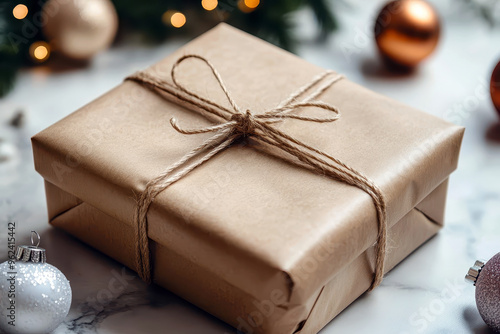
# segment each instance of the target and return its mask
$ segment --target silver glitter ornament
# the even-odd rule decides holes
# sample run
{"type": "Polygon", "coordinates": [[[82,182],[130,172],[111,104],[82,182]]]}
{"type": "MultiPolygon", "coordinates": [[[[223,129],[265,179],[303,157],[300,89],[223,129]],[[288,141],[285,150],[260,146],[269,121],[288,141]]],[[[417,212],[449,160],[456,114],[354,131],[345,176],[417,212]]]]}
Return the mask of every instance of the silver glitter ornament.
{"type": "Polygon", "coordinates": [[[475,285],[476,287],[475,295],[477,307],[481,316],[487,325],[496,332],[500,332],[500,252],[486,262],[477,260],[473,267],[470,268],[468,273],[465,278],[469,282],[475,285]]]}
{"type": "Polygon", "coordinates": [[[46,262],[45,249],[38,247],[40,239],[38,233],[32,231],[32,246],[18,246],[14,258],[0,264],[0,332],[19,334],[39,334],[52,332],[66,317],[70,308],[72,297],[72,292],[69,282],[61,271],[46,262]],[[39,238],[36,246],[33,239],[34,234],[39,238]]]}

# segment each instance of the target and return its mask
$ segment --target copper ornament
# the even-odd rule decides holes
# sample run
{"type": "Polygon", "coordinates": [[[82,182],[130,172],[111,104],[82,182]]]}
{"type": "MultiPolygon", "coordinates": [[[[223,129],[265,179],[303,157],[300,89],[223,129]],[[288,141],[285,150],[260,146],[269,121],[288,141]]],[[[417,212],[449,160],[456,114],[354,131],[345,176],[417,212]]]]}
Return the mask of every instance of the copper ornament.
{"type": "Polygon", "coordinates": [[[432,6],[426,2],[421,0],[396,0],[386,4],[380,12],[377,18],[375,26],[375,37],[378,48],[385,59],[402,66],[409,67],[414,67],[433,52],[437,45],[440,33],[440,21],[436,12],[432,6]]]}
{"type": "Polygon", "coordinates": [[[500,116],[500,62],[499,62],[494,69],[491,76],[490,83],[490,93],[492,101],[496,109],[500,116]]]}

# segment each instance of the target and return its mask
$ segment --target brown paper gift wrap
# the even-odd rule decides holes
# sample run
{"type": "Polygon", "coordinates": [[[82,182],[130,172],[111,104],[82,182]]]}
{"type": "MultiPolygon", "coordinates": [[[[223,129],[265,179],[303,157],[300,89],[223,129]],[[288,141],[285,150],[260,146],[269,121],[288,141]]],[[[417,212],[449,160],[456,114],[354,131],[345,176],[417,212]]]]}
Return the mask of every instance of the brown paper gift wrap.
{"type": "MultiPolygon", "coordinates": [[[[152,251],[154,281],[245,332],[269,334],[316,333],[369,287],[373,277],[374,249],[378,227],[374,205],[369,195],[358,189],[315,173],[294,163],[292,159],[275,149],[250,142],[233,145],[162,192],[155,200],[148,213],[148,234],[152,251]]],[[[133,215],[137,196],[144,188],[146,183],[212,134],[182,135],[170,126],[169,119],[174,117],[189,128],[211,124],[208,119],[182,105],[171,97],[153,92],[134,82],[127,81],[32,138],[36,169],[45,178],[50,222],[133,269],[135,253],[133,215]]],[[[463,129],[374,93],[345,79],[336,83],[317,99],[339,107],[341,120],[321,124],[287,120],[279,124],[280,130],[336,157],[371,178],[381,189],[387,201],[390,251],[387,255],[387,271],[438,231],[442,223],[448,175],[456,168],[463,129]]],[[[240,109],[260,113],[275,106],[324,70],[264,42],[225,25],[219,25],[146,71],[171,83],[170,70],[175,60],[185,54],[199,54],[213,62],[240,109]]],[[[199,94],[226,105],[225,98],[208,70],[195,61],[179,70],[179,81],[199,94]]]]}

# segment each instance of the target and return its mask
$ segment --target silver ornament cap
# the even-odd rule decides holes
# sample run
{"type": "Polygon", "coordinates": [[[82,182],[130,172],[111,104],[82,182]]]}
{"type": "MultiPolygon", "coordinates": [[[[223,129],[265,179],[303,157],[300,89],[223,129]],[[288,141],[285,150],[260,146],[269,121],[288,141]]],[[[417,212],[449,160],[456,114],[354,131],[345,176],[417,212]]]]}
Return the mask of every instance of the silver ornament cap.
{"type": "Polygon", "coordinates": [[[16,260],[18,261],[38,263],[46,263],[46,250],[39,247],[40,241],[40,235],[35,231],[31,231],[31,241],[32,245],[30,246],[22,245],[24,246],[18,246],[16,250],[16,260]],[[37,241],[35,246],[34,235],[36,235],[37,241]]]}
{"type": "Polygon", "coordinates": [[[485,261],[481,260],[476,260],[473,266],[469,268],[469,270],[465,277],[465,281],[474,285],[475,286],[480,273],[485,264],[485,261]]]}

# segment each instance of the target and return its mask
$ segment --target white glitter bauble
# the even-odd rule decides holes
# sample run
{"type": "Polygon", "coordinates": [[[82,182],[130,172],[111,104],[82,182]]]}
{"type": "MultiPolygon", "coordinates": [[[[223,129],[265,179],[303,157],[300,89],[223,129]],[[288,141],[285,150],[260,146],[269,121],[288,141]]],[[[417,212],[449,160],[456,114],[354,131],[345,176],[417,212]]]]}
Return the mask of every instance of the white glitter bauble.
{"type": "Polygon", "coordinates": [[[46,263],[40,263],[16,261],[14,265],[8,262],[0,263],[0,330],[6,333],[25,334],[39,334],[52,332],[66,317],[70,308],[72,297],[72,293],[70,285],[64,274],[55,267],[46,263]]]}

